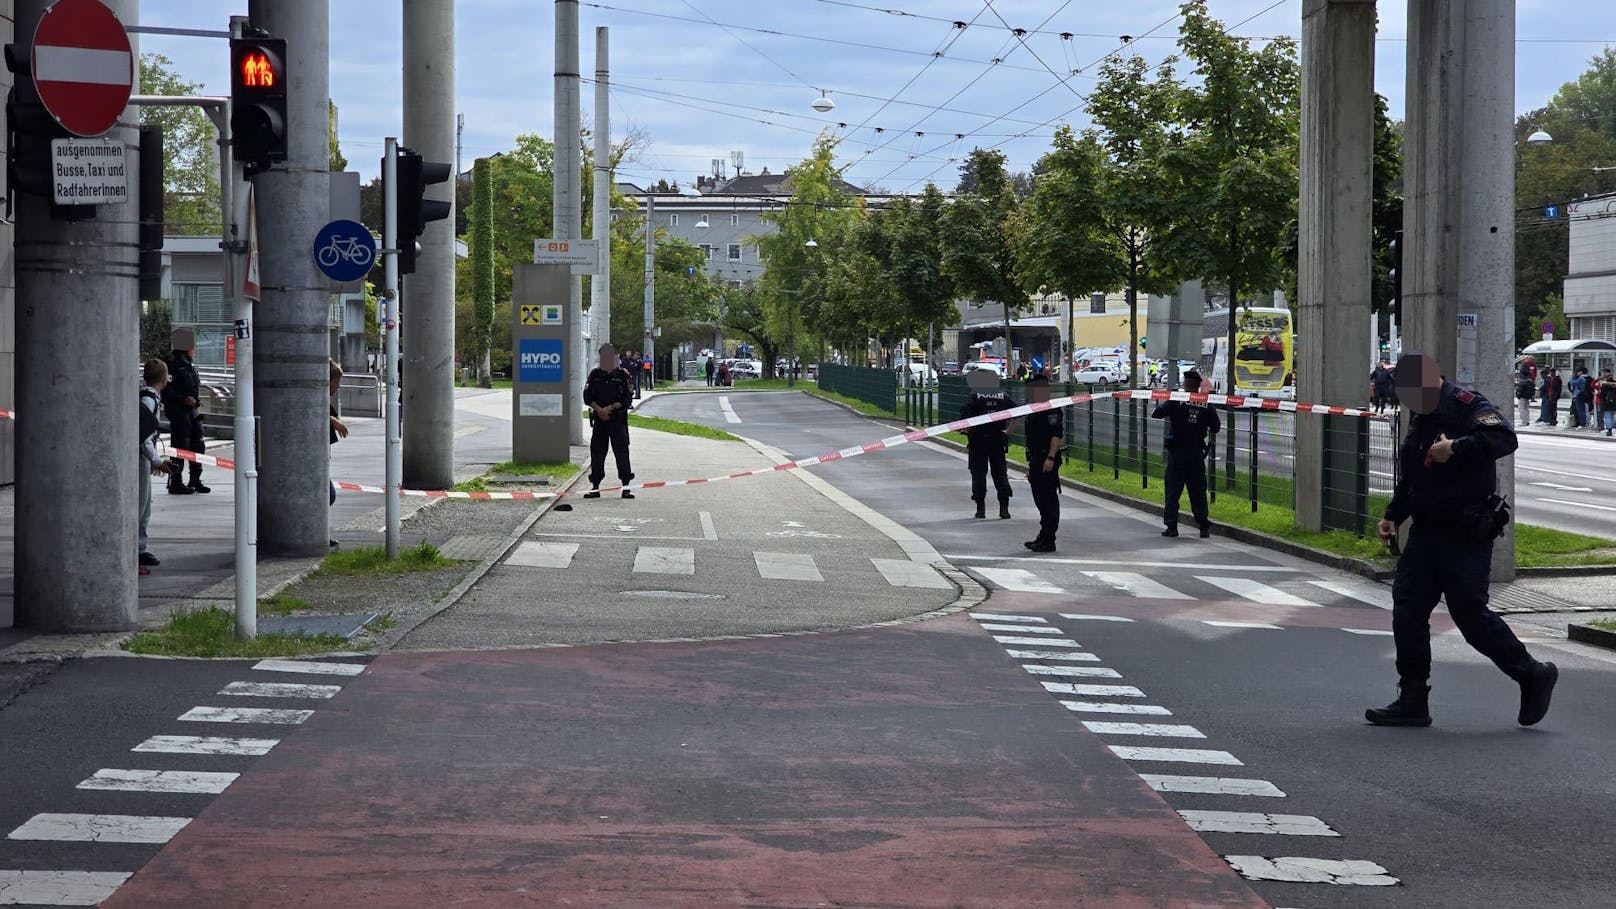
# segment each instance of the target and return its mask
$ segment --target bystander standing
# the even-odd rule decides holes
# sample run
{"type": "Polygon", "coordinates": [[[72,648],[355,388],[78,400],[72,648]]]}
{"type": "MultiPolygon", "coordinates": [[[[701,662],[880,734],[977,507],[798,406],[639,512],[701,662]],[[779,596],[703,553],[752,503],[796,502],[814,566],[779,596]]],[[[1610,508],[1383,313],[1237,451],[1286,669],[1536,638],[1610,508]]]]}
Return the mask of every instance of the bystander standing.
{"type": "Polygon", "coordinates": [[[138,471],[139,483],[139,505],[137,539],[138,574],[142,576],[148,575],[151,568],[161,563],[148,549],[148,527],[151,511],[151,480],[154,475],[173,475],[179,470],[169,463],[157,447],[159,433],[158,412],[162,392],[168,382],[168,368],[161,359],[152,359],[145,363],[143,371],[143,385],[139,394],[140,467],[138,471]]]}

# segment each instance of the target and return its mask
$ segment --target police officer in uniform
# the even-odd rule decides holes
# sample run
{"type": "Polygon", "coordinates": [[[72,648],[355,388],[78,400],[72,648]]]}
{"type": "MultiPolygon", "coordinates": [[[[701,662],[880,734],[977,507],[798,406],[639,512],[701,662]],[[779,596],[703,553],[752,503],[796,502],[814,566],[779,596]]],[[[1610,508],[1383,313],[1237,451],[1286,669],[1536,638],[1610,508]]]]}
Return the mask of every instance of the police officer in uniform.
{"type": "MultiPolygon", "coordinates": [[[[975,519],[986,518],[985,502],[987,479],[990,470],[999,503],[999,518],[1010,519],[1009,502],[1012,492],[1007,472],[1006,457],[1012,420],[1004,420],[967,428],[966,432],[968,440],[967,452],[971,481],[971,496],[975,504],[975,519]]],[[[1000,390],[1000,382],[997,375],[987,370],[975,370],[968,376],[967,381],[972,393],[961,411],[961,418],[965,419],[1012,409],[1015,405],[1009,395],[1000,390]]]]}
{"type": "MultiPolygon", "coordinates": [[[[628,414],[633,398],[633,383],[627,371],[620,366],[615,348],[609,342],[599,349],[599,366],[589,374],[583,394],[584,403],[590,408],[591,440],[591,469],[589,478],[592,489],[583,498],[600,498],[599,485],[605,474],[605,457],[609,446],[614,454],[619,479],[622,484],[629,484],[635,476],[630,467],[628,414]]],[[[624,489],[621,494],[624,499],[636,498],[630,490],[624,489]]]]}
{"type": "MultiPolygon", "coordinates": [[[[1043,553],[1054,552],[1060,514],[1059,493],[1059,470],[1063,443],[1064,415],[1060,409],[1031,413],[1025,420],[1024,431],[1028,463],[1028,475],[1032,496],[1040,517],[1040,531],[1035,539],[1024,544],[1031,551],[1043,553]]],[[[1026,383],[1026,396],[1029,403],[1044,402],[1050,400],[1050,384],[1047,376],[1033,375],[1026,383]]]]}
{"type": "Polygon", "coordinates": [[[1397,395],[1412,421],[1399,453],[1400,474],[1392,499],[1378,528],[1382,539],[1392,542],[1402,521],[1413,519],[1397,568],[1393,590],[1393,625],[1401,693],[1389,706],[1366,711],[1369,723],[1387,726],[1429,726],[1428,698],[1431,660],[1428,619],[1441,597],[1466,641],[1518,683],[1521,695],[1518,723],[1530,727],[1546,716],[1558,674],[1554,664],[1536,661],[1503,620],[1487,606],[1493,541],[1503,530],[1508,508],[1496,496],[1495,460],[1513,453],[1518,445],[1514,429],[1494,405],[1480,395],[1446,382],[1432,358],[1412,353],[1401,358],[1396,367],[1397,395]]]}
{"type": "MultiPolygon", "coordinates": [[[[1215,410],[1204,403],[1165,401],[1156,407],[1151,416],[1169,421],[1165,442],[1166,451],[1164,537],[1176,537],[1181,496],[1187,487],[1193,515],[1203,538],[1209,537],[1211,528],[1206,495],[1206,455],[1222,425],[1215,410]]],[[[1183,391],[1193,394],[1200,392],[1203,379],[1196,370],[1188,370],[1183,377],[1183,391]]]]}
{"type": "MultiPolygon", "coordinates": [[[[174,448],[204,454],[203,423],[199,410],[200,378],[193,362],[194,334],[187,329],[177,329],[171,336],[171,352],[165,361],[169,374],[169,381],[162,393],[165,415],[169,423],[171,443],[174,448]]],[[[189,463],[189,483],[185,483],[182,460],[176,457],[171,459],[167,490],[170,494],[187,495],[194,493],[210,493],[212,489],[201,482],[202,466],[194,461],[189,463]]]]}

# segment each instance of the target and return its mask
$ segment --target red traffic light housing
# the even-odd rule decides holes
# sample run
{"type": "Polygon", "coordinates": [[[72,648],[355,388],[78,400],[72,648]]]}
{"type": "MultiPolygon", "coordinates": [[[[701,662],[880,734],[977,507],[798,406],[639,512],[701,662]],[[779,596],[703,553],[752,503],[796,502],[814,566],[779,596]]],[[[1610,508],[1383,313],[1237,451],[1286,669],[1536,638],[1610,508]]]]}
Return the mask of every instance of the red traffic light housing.
{"type": "Polygon", "coordinates": [[[415,240],[424,233],[427,223],[448,218],[453,214],[453,202],[424,198],[427,186],[448,182],[452,176],[453,166],[448,163],[424,161],[421,155],[401,146],[398,151],[397,168],[397,197],[398,225],[396,238],[399,249],[399,274],[412,274],[415,270],[415,258],[419,248],[415,240]]]}
{"type": "Polygon", "coordinates": [[[274,162],[285,160],[287,156],[287,87],[285,63],[286,43],[284,39],[248,37],[231,39],[231,85],[233,146],[236,158],[250,173],[266,169],[274,162]]]}

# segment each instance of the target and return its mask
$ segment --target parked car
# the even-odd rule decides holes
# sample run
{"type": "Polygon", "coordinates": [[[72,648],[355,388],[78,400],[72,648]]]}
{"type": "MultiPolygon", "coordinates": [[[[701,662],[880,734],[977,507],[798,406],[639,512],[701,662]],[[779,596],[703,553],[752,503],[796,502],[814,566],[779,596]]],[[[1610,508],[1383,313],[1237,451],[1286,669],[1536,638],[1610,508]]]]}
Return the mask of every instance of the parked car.
{"type": "Polygon", "coordinates": [[[929,385],[937,383],[937,372],[927,364],[911,362],[907,364],[908,374],[908,380],[911,385],[929,385]]]}
{"type": "Polygon", "coordinates": [[[940,373],[944,375],[960,375],[962,371],[960,363],[956,361],[949,360],[944,362],[941,367],[940,373]]]}
{"type": "Polygon", "coordinates": [[[1113,385],[1122,383],[1126,378],[1127,374],[1122,361],[1114,359],[1098,359],[1087,363],[1074,373],[1073,381],[1083,384],[1098,385],[1113,385]]]}
{"type": "Polygon", "coordinates": [[[995,362],[979,361],[970,361],[965,364],[962,370],[962,374],[968,375],[973,372],[981,370],[986,370],[992,372],[1001,379],[1005,377],[1004,367],[1000,364],[995,362]]]}

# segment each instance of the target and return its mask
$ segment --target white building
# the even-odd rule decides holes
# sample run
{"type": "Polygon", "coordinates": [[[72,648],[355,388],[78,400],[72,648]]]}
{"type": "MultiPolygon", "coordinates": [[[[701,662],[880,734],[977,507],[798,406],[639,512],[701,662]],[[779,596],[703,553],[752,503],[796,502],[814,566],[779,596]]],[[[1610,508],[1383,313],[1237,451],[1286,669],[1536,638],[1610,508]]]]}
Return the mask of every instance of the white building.
{"type": "Polygon", "coordinates": [[[1568,317],[1570,338],[1577,340],[1598,340],[1616,342],[1616,194],[1583,199],[1566,207],[1570,222],[1569,259],[1568,274],[1564,283],[1564,307],[1568,317]]]}

